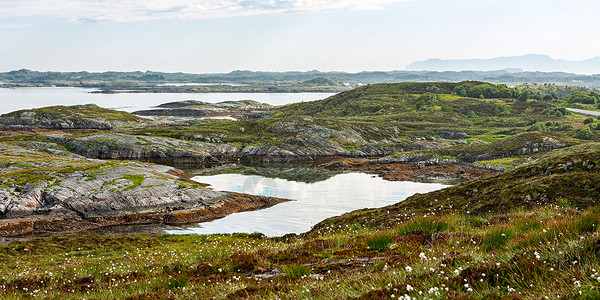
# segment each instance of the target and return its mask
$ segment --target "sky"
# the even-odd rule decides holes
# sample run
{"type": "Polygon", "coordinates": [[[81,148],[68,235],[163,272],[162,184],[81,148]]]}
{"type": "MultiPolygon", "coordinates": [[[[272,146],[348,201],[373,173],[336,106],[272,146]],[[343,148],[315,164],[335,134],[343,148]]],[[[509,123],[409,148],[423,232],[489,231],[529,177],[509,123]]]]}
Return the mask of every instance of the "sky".
{"type": "Polygon", "coordinates": [[[0,0],[0,72],[24,68],[42,71],[153,71],[199,73],[224,73],[236,70],[271,71],[344,71],[349,72],[402,70],[411,62],[433,58],[449,59],[484,58],[530,54],[545,54],[557,59],[582,60],[600,55],[600,41],[596,32],[600,25],[600,1],[593,0],[346,0],[61,0],[0,0]]]}

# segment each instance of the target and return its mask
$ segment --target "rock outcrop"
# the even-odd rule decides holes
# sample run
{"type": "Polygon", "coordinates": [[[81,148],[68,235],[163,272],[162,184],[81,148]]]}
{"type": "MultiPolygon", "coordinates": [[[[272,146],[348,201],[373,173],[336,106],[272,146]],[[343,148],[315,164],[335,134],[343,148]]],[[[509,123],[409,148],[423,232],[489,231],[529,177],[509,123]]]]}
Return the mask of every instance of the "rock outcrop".
{"type": "MultiPolygon", "coordinates": [[[[356,149],[347,149],[339,141],[340,132],[316,132],[311,130],[304,134],[280,138],[276,144],[264,143],[260,145],[236,145],[221,143],[212,143],[168,138],[111,133],[77,137],[66,134],[55,134],[47,135],[48,139],[69,149],[78,154],[89,158],[106,159],[121,159],[145,161],[172,165],[196,163],[200,164],[227,161],[249,160],[271,162],[302,160],[309,160],[318,157],[340,156],[357,157],[366,157],[390,155],[398,152],[405,151],[431,149],[439,147],[436,143],[429,143],[397,142],[397,148],[390,147],[386,144],[366,142],[356,149]]],[[[344,137],[343,142],[361,139],[360,135],[344,137]]]]}
{"type": "Polygon", "coordinates": [[[445,139],[465,139],[469,136],[465,133],[461,132],[451,132],[439,130],[435,132],[441,137],[445,139]]]}
{"type": "Polygon", "coordinates": [[[190,180],[185,172],[164,165],[154,165],[137,162],[116,162],[68,156],[59,156],[45,152],[13,146],[3,146],[0,150],[2,157],[0,164],[0,236],[17,236],[42,233],[46,231],[62,231],[66,226],[71,230],[87,229],[120,224],[149,224],[153,223],[178,224],[203,221],[221,217],[237,211],[264,208],[286,200],[281,199],[214,191],[190,180]],[[49,223],[57,223],[63,224],[52,230],[49,223]],[[45,224],[42,230],[31,224],[45,224]],[[14,160],[15,155],[22,158],[18,161],[14,160]]]}
{"type": "Polygon", "coordinates": [[[183,101],[171,102],[159,105],[154,109],[142,110],[134,112],[135,115],[144,116],[161,116],[184,117],[231,117],[237,119],[244,119],[259,118],[268,116],[267,112],[275,108],[271,105],[250,100],[232,101],[228,101],[216,103],[211,103],[194,100],[187,100],[183,101]]]}
{"type": "Polygon", "coordinates": [[[20,130],[43,129],[92,129],[107,130],[120,128],[144,126],[151,121],[129,114],[129,113],[102,108],[92,104],[87,105],[67,106],[54,106],[35,109],[16,111],[0,116],[0,130],[20,130]]]}

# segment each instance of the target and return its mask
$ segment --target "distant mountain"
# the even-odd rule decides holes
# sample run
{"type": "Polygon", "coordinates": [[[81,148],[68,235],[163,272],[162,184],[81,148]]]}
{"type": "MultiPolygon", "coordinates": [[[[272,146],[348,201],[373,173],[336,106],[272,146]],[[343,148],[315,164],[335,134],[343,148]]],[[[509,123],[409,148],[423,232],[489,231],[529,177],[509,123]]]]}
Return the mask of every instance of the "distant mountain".
{"type": "Polygon", "coordinates": [[[460,71],[467,70],[480,71],[505,70],[512,72],[519,69],[527,71],[554,72],[567,72],[579,74],[600,74],[600,57],[595,57],[587,60],[575,61],[554,59],[546,55],[532,54],[520,56],[499,57],[488,59],[456,59],[444,60],[435,58],[422,61],[415,62],[407,66],[405,70],[410,71],[460,71]]]}

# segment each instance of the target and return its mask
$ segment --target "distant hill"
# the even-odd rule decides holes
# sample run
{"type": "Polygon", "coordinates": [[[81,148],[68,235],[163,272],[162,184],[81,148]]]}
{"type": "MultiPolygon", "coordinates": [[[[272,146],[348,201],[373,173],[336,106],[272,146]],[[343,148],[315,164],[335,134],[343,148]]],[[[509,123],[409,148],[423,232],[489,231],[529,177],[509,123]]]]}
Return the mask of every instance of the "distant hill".
{"type": "Polygon", "coordinates": [[[407,82],[445,82],[478,81],[516,85],[527,83],[566,85],[600,88],[600,57],[580,62],[562,61],[539,55],[527,55],[515,58],[508,57],[486,60],[430,60],[411,64],[408,69],[432,69],[423,71],[406,70],[384,71],[365,71],[356,73],[311,71],[267,72],[259,72],[244,70],[239,70],[228,73],[207,73],[199,74],[158,72],[154,71],[136,72],[42,72],[24,69],[7,72],[0,72],[0,88],[54,86],[65,86],[95,88],[110,91],[119,90],[153,92],[160,90],[164,92],[189,92],[194,84],[202,85],[214,83],[211,90],[223,90],[243,92],[265,92],[304,91],[308,88],[327,88],[325,92],[338,91],[349,86],[355,87],[367,84],[407,82]],[[579,65],[583,67],[566,72],[527,71],[540,68],[535,66],[553,65],[558,67],[546,69],[570,69],[563,66],[579,65]],[[485,71],[478,70],[456,71],[451,69],[490,69],[485,71]],[[592,73],[598,75],[581,75],[581,73],[592,73]],[[448,71],[437,71],[433,69],[443,69],[448,71]]]}
{"type": "Polygon", "coordinates": [[[518,70],[548,72],[567,72],[579,74],[600,74],[600,57],[596,57],[585,60],[577,61],[554,59],[546,55],[532,54],[518,56],[499,57],[488,59],[456,59],[444,60],[435,58],[422,61],[415,62],[407,66],[405,70],[410,71],[457,71],[468,70],[479,71],[506,70],[510,72],[514,70],[518,70]]]}

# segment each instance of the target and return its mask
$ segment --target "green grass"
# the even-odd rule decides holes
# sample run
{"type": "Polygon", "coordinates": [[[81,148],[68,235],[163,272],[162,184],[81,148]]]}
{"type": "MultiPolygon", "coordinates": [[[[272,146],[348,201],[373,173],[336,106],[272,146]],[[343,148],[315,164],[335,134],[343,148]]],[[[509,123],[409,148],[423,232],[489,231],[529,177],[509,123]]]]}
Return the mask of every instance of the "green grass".
{"type": "Polygon", "coordinates": [[[371,237],[367,237],[365,242],[366,242],[368,248],[375,251],[384,251],[388,249],[393,242],[393,236],[389,234],[379,234],[371,237]]]}
{"type": "Polygon", "coordinates": [[[406,234],[430,234],[444,231],[448,229],[449,225],[448,223],[442,220],[429,218],[415,218],[410,221],[402,224],[398,228],[397,234],[403,235],[406,234]]]}
{"type": "Polygon", "coordinates": [[[301,277],[310,275],[310,269],[304,266],[298,265],[291,265],[289,266],[283,266],[282,269],[286,276],[291,279],[296,279],[301,277]]]}
{"type": "Polygon", "coordinates": [[[584,234],[591,233],[597,231],[599,226],[600,226],[600,217],[596,214],[588,214],[581,216],[574,224],[576,229],[580,234],[584,234]]]}
{"type": "MultiPolygon", "coordinates": [[[[378,209],[360,210],[326,220],[305,235],[268,238],[260,234],[182,235],[138,234],[114,235],[80,232],[18,241],[0,246],[0,298],[13,299],[40,297],[55,299],[91,299],[232,298],[251,297],[259,299],[288,298],[297,299],[384,298],[406,294],[413,297],[454,298],[539,298],[544,296],[566,298],[595,295],[600,267],[600,239],[597,234],[600,223],[597,187],[600,183],[599,143],[587,143],[540,154],[535,161],[495,176],[456,185],[437,192],[413,196],[398,204],[378,209]]],[[[59,169],[47,169],[53,172],[81,170],[93,174],[97,170],[121,165],[114,162],[81,166],[71,162],[59,169]]],[[[22,168],[44,162],[49,158],[42,154],[19,162],[22,168]]],[[[142,185],[144,177],[137,175],[122,177],[133,185],[142,185]]],[[[20,158],[17,151],[2,158],[5,165],[20,158]]]]}
{"type": "Polygon", "coordinates": [[[229,298],[251,297],[259,299],[286,298],[313,298],[322,299],[390,297],[407,294],[412,297],[445,298],[541,298],[545,296],[569,298],[596,294],[598,272],[600,268],[600,239],[590,229],[588,216],[598,209],[577,210],[546,205],[530,209],[516,209],[507,214],[489,214],[490,224],[475,228],[470,225],[470,216],[464,212],[432,215],[426,218],[437,224],[450,222],[454,225],[433,233],[419,233],[415,231],[398,235],[403,225],[389,230],[365,229],[358,233],[351,229],[336,229],[320,235],[310,235],[289,239],[264,237],[258,234],[190,235],[158,235],[136,234],[114,235],[76,233],[26,240],[0,245],[3,255],[0,259],[0,297],[14,299],[34,296],[39,297],[68,299],[93,298],[99,299],[154,298],[229,298]]]}
{"type": "Polygon", "coordinates": [[[513,236],[513,232],[508,228],[504,227],[500,227],[488,231],[483,237],[482,244],[482,248],[486,251],[496,250],[503,249],[509,240],[513,236]]]}

